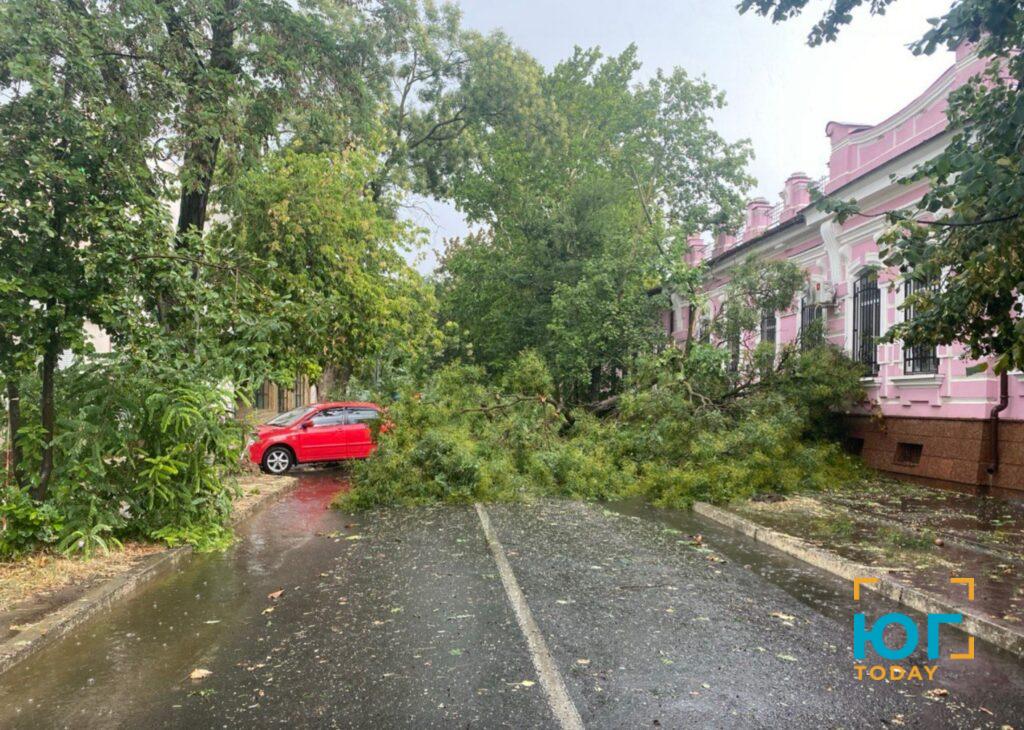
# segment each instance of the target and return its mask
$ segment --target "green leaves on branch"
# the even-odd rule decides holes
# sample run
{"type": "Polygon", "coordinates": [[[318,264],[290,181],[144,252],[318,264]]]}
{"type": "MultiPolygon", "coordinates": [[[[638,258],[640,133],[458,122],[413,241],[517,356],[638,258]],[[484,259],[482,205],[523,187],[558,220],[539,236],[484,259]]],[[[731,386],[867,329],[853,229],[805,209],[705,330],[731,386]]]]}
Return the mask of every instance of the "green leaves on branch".
{"type": "Polygon", "coordinates": [[[585,402],[617,391],[635,356],[664,344],[657,322],[668,292],[690,293],[700,277],[682,264],[688,234],[738,222],[748,178],[743,170],[750,153],[746,142],[729,144],[712,128],[709,115],[724,103],[721,94],[704,79],[695,79],[678,69],[638,83],[636,49],[630,48],[615,58],[581,48],[547,74],[535,66],[524,68],[520,78],[536,79],[539,101],[515,114],[467,131],[465,139],[473,163],[455,168],[448,180],[456,205],[484,228],[461,241],[450,242],[441,265],[439,295],[443,317],[467,333],[477,360],[496,372],[510,365],[524,348],[538,351],[551,369],[559,395],[565,402],[585,402]]]}
{"type": "Polygon", "coordinates": [[[343,508],[498,500],[511,501],[547,496],[607,500],[640,494],[666,506],[685,507],[697,499],[723,502],[760,493],[830,488],[859,477],[856,464],[825,438],[838,434],[838,411],[861,399],[860,369],[837,350],[824,346],[801,352],[790,349],[762,380],[738,388],[716,349],[699,344],[688,355],[673,349],[641,363],[611,418],[600,420],[582,410],[560,411],[552,401],[552,380],[536,353],[522,354],[503,383],[494,386],[480,368],[452,364],[433,375],[420,392],[407,391],[388,411],[394,427],[381,435],[378,452],[354,468],[354,488],[338,500],[343,508]]]}

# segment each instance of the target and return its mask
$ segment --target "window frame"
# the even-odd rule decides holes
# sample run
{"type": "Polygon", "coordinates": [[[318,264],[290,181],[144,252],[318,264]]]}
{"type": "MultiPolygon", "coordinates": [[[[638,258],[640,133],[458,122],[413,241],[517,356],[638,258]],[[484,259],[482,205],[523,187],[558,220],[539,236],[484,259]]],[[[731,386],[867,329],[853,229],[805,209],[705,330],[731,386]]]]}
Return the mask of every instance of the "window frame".
{"type": "Polygon", "coordinates": [[[800,329],[799,333],[801,350],[806,350],[823,343],[825,339],[824,323],[822,327],[821,338],[821,342],[810,342],[808,336],[812,325],[819,321],[825,322],[825,316],[824,307],[819,304],[808,304],[808,298],[805,294],[800,301],[800,329]],[[810,317],[807,313],[811,313],[810,317]]]}
{"type": "Polygon", "coordinates": [[[253,408],[256,410],[264,410],[268,408],[267,387],[267,382],[263,380],[255,392],[253,402],[253,408]]]}
{"type": "Polygon", "coordinates": [[[374,421],[380,419],[381,416],[380,411],[372,408],[364,407],[347,407],[345,410],[345,422],[349,425],[362,424],[374,421]],[[371,412],[375,415],[371,418],[361,420],[357,420],[354,415],[358,412],[371,412]]]}
{"type": "Polygon", "coordinates": [[[760,326],[760,342],[766,342],[777,343],[777,320],[775,311],[762,311],[760,326]]]}
{"type": "Polygon", "coordinates": [[[876,377],[880,372],[877,341],[881,334],[881,317],[883,304],[882,293],[878,278],[878,271],[872,267],[860,273],[853,282],[852,303],[853,325],[851,347],[853,359],[863,364],[871,377],[876,377]]]}
{"type": "MultiPolygon", "coordinates": [[[[936,345],[909,345],[902,343],[903,363],[903,374],[908,375],[933,375],[938,373],[939,363],[936,345]]],[[[911,278],[904,278],[903,295],[905,301],[908,296],[923,289],[931,289],[938,286],[938,280],[923,281],[911,278]]],[[[913,307],[903,306],[903,316],[905,322],[913,318],[913,307]]]]}
{"type": "Polygon", "coordinates": [[[339,407],[333,407],[320,410],[309,419],[311,427],[335,426],[346,425],[348,418],[347,409],[339,407]],[[316,423],[316,420],[321,417],[335,419],[336,421],[329,423],[316,423]],[[335,412],[335,414],[328,416],[324,414],[335,412]]]}

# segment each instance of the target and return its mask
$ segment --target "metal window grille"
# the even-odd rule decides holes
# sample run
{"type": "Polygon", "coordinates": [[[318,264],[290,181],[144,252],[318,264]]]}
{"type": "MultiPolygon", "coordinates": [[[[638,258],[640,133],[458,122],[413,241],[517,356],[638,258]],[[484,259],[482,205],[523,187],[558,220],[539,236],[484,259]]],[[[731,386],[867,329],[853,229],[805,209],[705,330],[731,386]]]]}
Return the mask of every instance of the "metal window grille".
{"type": "MultiPolygon", "coordinates": [[[[904,374],[925,374],[938,372],[938,360],[935,346],[929,345],[920,345],[908,346],[903,347],[904,365],[904,374]]],[[[907,296],[922,290],[934,288],[935,281],[918,281],[909,279],[904,282],[904,291],[907,296]]],[[[904,311],[905,318],[910,321],[914,316],[913,307],[907,307],[904,311]]]]}
{"type": "Polygon", "coordinates": [[[801,302],[800,344],[802,349],[808,349],[819,344],[823,338],[824,333],[821,324],[818,323],[822,318],[822,307],[819,305],[809,304],[805,296],[801,302]]]}
{"type": "Polygon", "coordinates": [[[853,301],[853,359],[863,364],[870,375],[875,376],[879,372],[876,341],[880,334],[881,297],[876,272],[868,271],[861,275],[854,284],[853,301]]]}

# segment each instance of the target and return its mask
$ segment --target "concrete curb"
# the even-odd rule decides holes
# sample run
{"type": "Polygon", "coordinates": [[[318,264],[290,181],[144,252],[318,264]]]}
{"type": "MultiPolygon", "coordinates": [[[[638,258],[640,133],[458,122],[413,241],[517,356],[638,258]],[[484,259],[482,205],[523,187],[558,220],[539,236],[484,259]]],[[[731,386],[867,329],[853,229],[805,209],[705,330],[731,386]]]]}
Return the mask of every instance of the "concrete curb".
{"type": "MultiPolygon", "coordinates": [[[[190,546],[175,547],[144,559],[139,565],[94,587],[77,599],[48,614],[28,628],[0,644],[0,675],[30,656],[61,638],[94,616],[112,606],[116,601],[127,597],[155,579],[167,574],[194,552],[190,546]]],[[[237,526],[260,509],[276,501],[292,490],[298,481],[296,477],[288,477],[293,483],[253,503],[246,509],[235,514],[232,521],[233,526],[237,526]]]]}
{"type": "Polygon", "coordinates": [[[873,577],[878,579],[877,583],[861,586],[878,592],[891,600],[923,613],[957,613],[963,615],[963,622],[955,626],[966,633],[1024,658],[1024,632],[999,624],[982,614],[953,603],[941,596],[915,587],[894,578],[890,574],[845,558],[811,544],[804,540],[757,524],[735,514],[706,503],[696,502],[693,507],[695,512],[722,525],[841,578],[852,581],[856,577],[873,577]]]}

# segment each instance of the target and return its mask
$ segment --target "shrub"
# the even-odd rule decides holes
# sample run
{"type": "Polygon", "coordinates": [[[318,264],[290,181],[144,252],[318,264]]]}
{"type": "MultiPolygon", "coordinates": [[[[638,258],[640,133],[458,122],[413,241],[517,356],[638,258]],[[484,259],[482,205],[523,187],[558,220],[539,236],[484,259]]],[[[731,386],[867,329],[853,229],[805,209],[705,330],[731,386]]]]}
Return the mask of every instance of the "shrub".
{"type": "MultiPolygon", "coordinates": [[[[220,547],[231,540],[225,526],[236,489],[231,475],[239,469],[246,427],[233,417],[233,392],[226,386],[204,381],[201,369],[172,368],[156,363],[138,363],[112,355],[74,364],[59,372],[55,469],[45,504],[34,503],[21,491],[0,508],[22,537],[4,537],[0,550],[19,553],[34,545],[55,543],[63,552],[89,554],[128,538],[192,544],[201,549],[220,547]],[[37,537],[27,538],[33,528],[37,537]]],[[[26,446],[26,474],[35,474],[39,452],[31,439],[21,439],[26,446]]]]}
{"type": "Polygon", "coordinates": [[[24,490],[3,487],[0,491],[0,559],[10,559],[30,551],[40,545],[54,544],[58,540],[63,528],[61,517],[57,509],[52,504],[39,504],[33,501],[24,490]]]}

